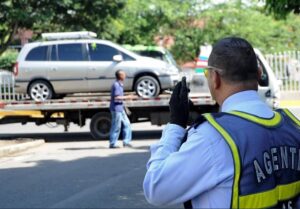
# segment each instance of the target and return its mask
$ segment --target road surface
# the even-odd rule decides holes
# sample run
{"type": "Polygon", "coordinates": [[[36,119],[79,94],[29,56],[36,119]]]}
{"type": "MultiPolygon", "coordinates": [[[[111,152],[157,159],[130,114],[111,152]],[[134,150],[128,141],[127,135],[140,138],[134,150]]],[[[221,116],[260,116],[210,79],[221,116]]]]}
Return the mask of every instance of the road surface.
{"type": "MultiPolygon", "coordinates": [[[[6,157],[0,159],[0,208],[113,208],[149,208],[154,207],[147,203],[143,195],[142,184],[143,178],[146,171],[146,163],[149,157],[149,145],[155,142],[160,136],[161,132],[161,128],[151,127],[150,124],[145,123],[134,126],[134,148],[108,149],[108,141],[96,141],[92,139],[88,133],[49,133],[45,134],[39,133],[32,134],[28,133],[24,135],[28,137],[46,138],[48,143],[36,148],[12,156],[6,157]],[[147,128],[140,130],[140,126],[147,128]]],[[[20,128],[15,132],[27,132],[28,130],[21,130],[20,128]]],[[[11,134],[17,136],[21,136],[24,134],[11,134]]]]}

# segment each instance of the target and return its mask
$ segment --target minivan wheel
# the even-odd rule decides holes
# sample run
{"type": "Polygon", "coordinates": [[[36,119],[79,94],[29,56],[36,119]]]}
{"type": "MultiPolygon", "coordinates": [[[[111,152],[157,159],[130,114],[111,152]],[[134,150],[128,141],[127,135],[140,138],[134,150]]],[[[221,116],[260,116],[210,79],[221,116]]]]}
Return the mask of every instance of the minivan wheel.
{"type": "Polygon", "coordinates": [[[137,95],[143,98],[150,98],[158,96],[160,92],[160,86],[158,82],[154,77],[150,76],[142,76],[137,80],[135,84],[135,88],[134,88],[137,95]]]}
{"type": "Polygon", "coordinates": [[[28,93],[31,98],[32,99],[36,101],[45,101],[53,98],[54,93],[52,88],[50,84],[47,82],[42,80],[39,80],[35,81],[30,85],[28,93]]]}

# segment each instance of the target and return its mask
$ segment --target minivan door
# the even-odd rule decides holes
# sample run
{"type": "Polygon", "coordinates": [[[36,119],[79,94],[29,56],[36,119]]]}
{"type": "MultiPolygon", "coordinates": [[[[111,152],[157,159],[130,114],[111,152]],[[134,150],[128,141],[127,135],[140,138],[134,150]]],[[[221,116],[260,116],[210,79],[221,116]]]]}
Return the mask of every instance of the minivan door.
{"type": "Polygon", "coordinates": [[[87,72],[89,63],[87,57],[86,50],[84,47],[85,45],[81,43],[64,43],[62,44],[52,45],[50,58],[51,60],[47,76],[51,82],[54,88],[56,93],[73,93],[88,92],[87,72]]]}
{"type": "Polygon", "coordinates": [[[94,43],[89,43],[88,46],[89,55],[90,61],[90,65],[88,71],[88,87],[91,92],[95,92],[108,91],[110,90],[111,86],[115,79],[115,73],[119,68],[117,67],[120,67],[119,63],[115,61],[112,60],[115,55],[119,55],[119,51],[116,49],[110,46],[104,44],[94,43]]]}

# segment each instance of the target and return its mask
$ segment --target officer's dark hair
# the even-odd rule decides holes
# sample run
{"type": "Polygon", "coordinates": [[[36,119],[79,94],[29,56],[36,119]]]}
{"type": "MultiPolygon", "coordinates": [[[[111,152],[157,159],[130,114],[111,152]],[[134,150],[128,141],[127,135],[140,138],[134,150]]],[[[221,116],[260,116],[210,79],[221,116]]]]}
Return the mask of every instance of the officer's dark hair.
{"type": "Polygon", "coordinates": [[[120,80],[120,75],[122,71],[123,73],[123,70],[118,70],[115,72],[115,76],[117,80],[120,80]]]}
{"type": "Polygon", "coordinates": [[[249,42],[244,39],[236,37],[230,37],[219,40],[214,46],[208,60],[208,65],[221,69],[220,73],[221,77],[230,82],[257,81],[258,76],[257,75],[258,69],[257,58],[253,48],[249,42]]]}

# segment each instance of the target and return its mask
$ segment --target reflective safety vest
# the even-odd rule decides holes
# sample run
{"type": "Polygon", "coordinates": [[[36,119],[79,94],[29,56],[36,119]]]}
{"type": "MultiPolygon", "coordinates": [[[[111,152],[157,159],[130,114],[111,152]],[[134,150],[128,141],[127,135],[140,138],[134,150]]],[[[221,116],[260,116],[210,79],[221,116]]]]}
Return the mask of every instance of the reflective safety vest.
{"type": "Polygon", "coordinates": [[[300,122],[289,110],[276,110],[272,119],[262,118],[242,112],[236,111],[228,113],[205,114],[204,116],[209,123],[223,136],[230,148],[234,161],[234,179],[232,193],[231,208],[280,208],[289,209],[296,208],[300,201],[300,122]]]}

